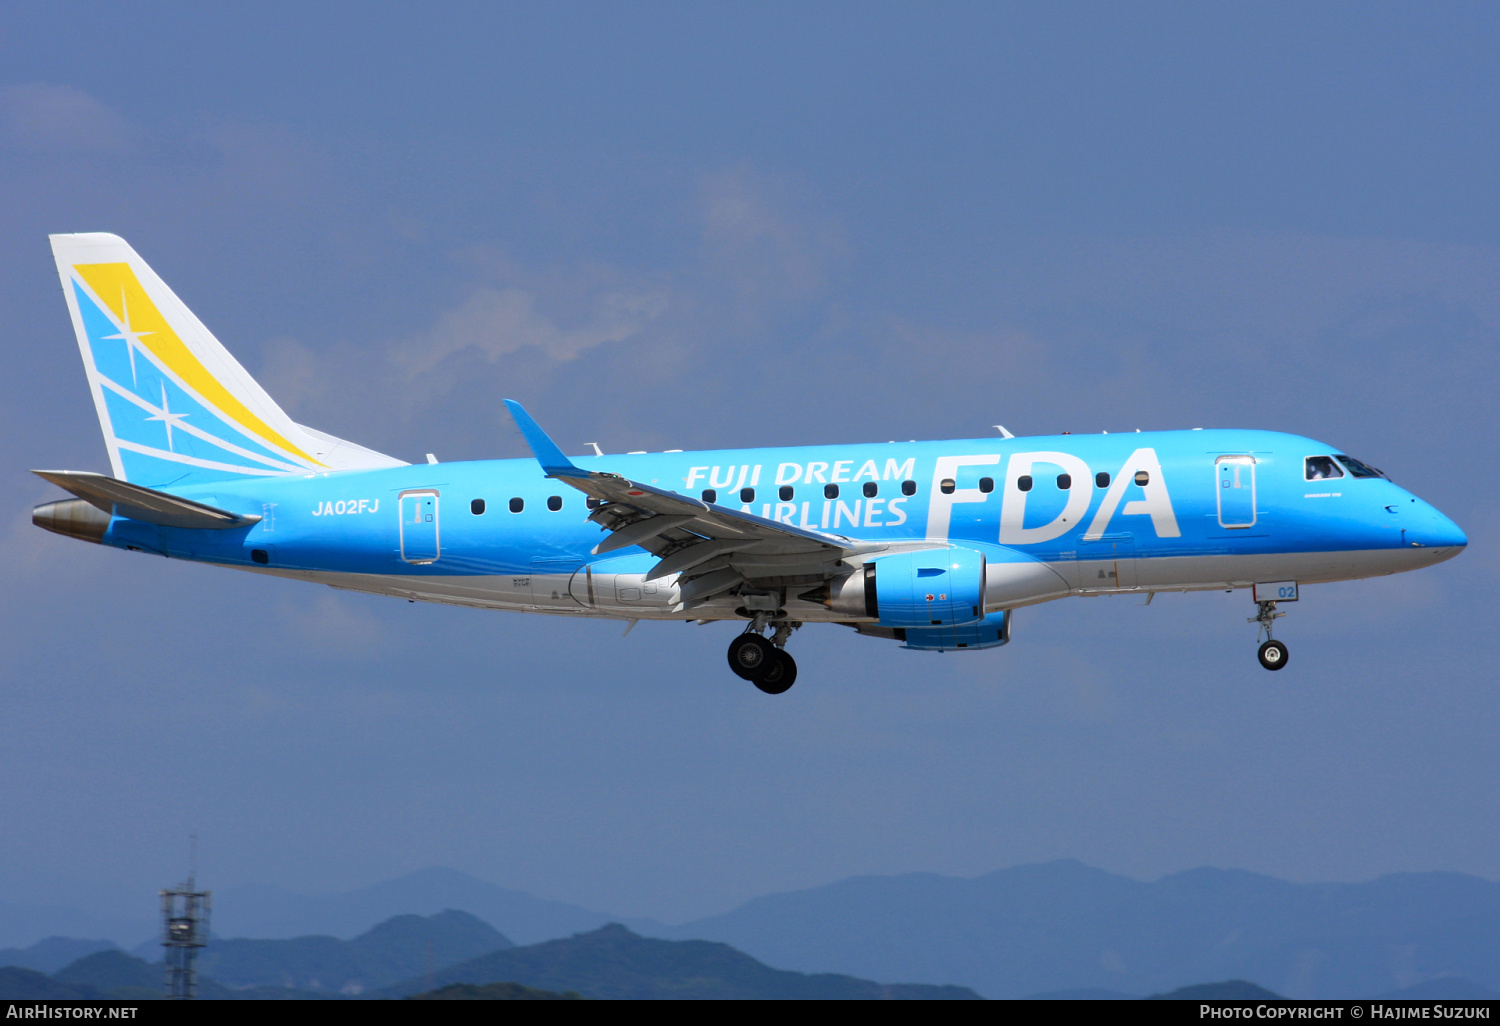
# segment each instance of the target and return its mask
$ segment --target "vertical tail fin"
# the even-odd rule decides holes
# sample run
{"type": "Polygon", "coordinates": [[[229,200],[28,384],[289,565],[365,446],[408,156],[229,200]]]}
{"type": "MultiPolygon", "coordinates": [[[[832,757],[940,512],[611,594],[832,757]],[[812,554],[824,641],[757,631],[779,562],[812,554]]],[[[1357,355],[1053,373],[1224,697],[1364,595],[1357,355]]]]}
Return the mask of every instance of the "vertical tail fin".
{"type": "Polygon", "coordinates": [[[403,465],[400,461],[295,424],[125,241],[109,233],[51,235],[52,246],[115,477],[151,487],[165,487],[252,476],[297,474],[320,470],[403,465]]]}

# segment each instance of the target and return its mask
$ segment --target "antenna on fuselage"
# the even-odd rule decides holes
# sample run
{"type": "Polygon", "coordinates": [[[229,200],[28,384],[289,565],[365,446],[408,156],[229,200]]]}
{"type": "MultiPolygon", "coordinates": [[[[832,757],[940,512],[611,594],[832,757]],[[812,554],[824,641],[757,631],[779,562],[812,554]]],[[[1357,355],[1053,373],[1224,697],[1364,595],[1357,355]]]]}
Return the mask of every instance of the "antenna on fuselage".
{"type": "Polygon", "coordinates": [[[586,444],[593,448],[595,456],[603,456],[604,454],[597,442],[588,442],[586,444]]]}
{"type": "Polygon", "coordinates": [[[1011,439],[1015,437],[1005,426],[997,424],[993,425],[1000,433],[1003,438],[1007,439],[1011,439]]]}

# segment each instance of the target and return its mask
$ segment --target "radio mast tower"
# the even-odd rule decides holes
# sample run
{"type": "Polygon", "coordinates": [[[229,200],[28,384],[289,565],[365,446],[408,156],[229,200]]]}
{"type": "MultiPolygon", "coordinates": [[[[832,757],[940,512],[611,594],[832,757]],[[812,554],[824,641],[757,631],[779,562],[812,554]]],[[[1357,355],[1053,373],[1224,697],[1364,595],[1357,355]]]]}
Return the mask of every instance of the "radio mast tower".
{"type": "Polygon", "coordinates": [[[194,836],[192,864],[187,881],[176,889],[161,891],[164,926],[163,945],[166,949],[166,998],[170,1000],[190,1000],[196,996],[196,962],[198,950],[206,945],[208,938],[211,892],[196,890],[196,836],[194,836]]]}

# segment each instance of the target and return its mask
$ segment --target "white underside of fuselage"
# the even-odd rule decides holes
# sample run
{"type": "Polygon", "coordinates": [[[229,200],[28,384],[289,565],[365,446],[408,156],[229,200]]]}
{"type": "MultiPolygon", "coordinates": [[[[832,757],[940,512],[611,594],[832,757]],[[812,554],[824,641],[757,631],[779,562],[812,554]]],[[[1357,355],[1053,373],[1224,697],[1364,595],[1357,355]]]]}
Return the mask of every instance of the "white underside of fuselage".
{"type": "MultiPolygon", "coordinates": [[[[1069,597],[1248,588],[1257,583],[1287,581],[1310,584],[1376,577],[1420,568],[1448,559],[1459,550],[1452,548],[1389,549],[1247,555],[1204,555],[1122,560],[1070,560],[1051,563],[990,564],[987,576],[986,613],[1069,597]]],[[[509,611],[620,619],[706,620],[743,618],[744,598],[727,596],[679,610],[677,575],[647,582],[642,574],[596,574],[587,566],[572,572],[523,575],[389,575],[255,567],[254,572],[320,583],[333,587],[419,601],[509,611]]],[[[788,619],[806,622],[850,622],[856,618],[796,597],[805,587],[787,588],[781,605],[788,619]]]]}

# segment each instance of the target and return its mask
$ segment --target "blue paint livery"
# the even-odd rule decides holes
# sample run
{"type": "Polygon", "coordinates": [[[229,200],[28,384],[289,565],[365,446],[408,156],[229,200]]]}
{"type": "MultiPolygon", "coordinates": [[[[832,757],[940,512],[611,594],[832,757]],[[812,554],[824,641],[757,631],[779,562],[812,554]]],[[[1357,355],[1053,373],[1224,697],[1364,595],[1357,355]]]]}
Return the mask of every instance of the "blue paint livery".
{"type": "MultiPolygon", "coordinates": [[[[1004,492],[990,492],[983,500],[955,503],[946,541],[981,549],[991,561],[1029,558],[1055,563],[1091,558],[1090,546],[1143,561],[1182,557],[1461,548],[1468,542],[1460,528],[1435,508],[1385,478],[1342,479],[1336,492],[1303,479],[1303,458],[1340,451],[1311,439],[1263,431],[1208,430],[1120,435],[1024,438],[578,457],[578,465],[684,493],[692,465],[749,467],[766,480],[779,464],[913,462],[917,495],[901,496],[898,481],[880,481],[873,503],[845,480],[838,500],[794,485],[792,502],[780,502],[776,487],[756,486],[754,501],[736,505],[762,517],[817,530],[827,520],[829,531],[871,539],[926,539],[933,467],[938,457],[997,455],[996,480],[1008,452],[1067,449],[1096,472],[1116,471],[1132,451],[1146,446],[1156,449],[1181,535],[1158,537],[1148,515],[1116,512],[1100,540],[1083,541],[1084,527],[1098,510],[1105,490],[1082,482],[1091,492],[1086,515],[1054,540],[1000,547],[999,524],[1004,492]],[[1257,524],[1247,529],[1224,528],[1218,522],[1215,457],[1236,452],[1256,456],[1257,524]]],[[[173,556],[230,564],[249,562],[248,549],[275,540],[285,569],[432,576],[527,573],[539,557],[587,562],[601,532],[584,519],[584,497],[550,480],[536,461],[524,459],[412,465],[394,469],[233,480],[172,489],[173,493],[225,508],[255,511],[274,505],[275,518],[227,538],[220,531],[174,531],[162,541],[173,556]],[[396,496],[415,489],[432,489],[440,494],[443,558],[432,565],[412,565],[401,559],[396,496]],[[474,499],[485,500],[484,516],[468,512],[474,499]],[[550,496],[563,498],[561,510],[547,509],[550,496]],[[515,497],[525,504],[518,515],[507,510],[515,497]],[[346,511],[363,498],[366,512],[346,511]]],[[[1027,501],[1027,525],[1043,523],[1060,508],[1062,492],[1053,479],[1031,489],[1043,502],[1027,501]]],[[[982,475],[972,466],[956,474],[957,487],[972,487],[982,475]]]]}
{"type": "MultiPolygon", "coordinates": [[[[114,236],[56,236],[54,246],[117,478],[150,489],[127,513],[86,475],[46,472],[81,498],[37,507],[38,525],[103,544],[418,600],[567,615],[744,621],[762,645],[735,671],[773,692],[796,675],[784,643],[805,622],[836,622],[925,651],[988,648],[1008,642],[1014,608],[1070,596],[1280,586],[1256,598],[1268,644],[1277,601],[1296,599],[1299,585],[1401,572],[1450,559],[1468,543],[1461,529],[1431,505],[1328,444],[1297,435],[1257,430],[1204,430],[567,457],[519,403],[505,401],[536,458],[408,465],[290,422],[129,248],[114,236]],[[84,283],[106,279],[129,285],[178,349],[135,343],[126,302],[108,311],[84,283]],[[173,497],[192,501],[187,512],[174,512],[173,497]]],[[[1262,647],[1262,662],[1279,669],[1287,654],[1262,647]]]]}

